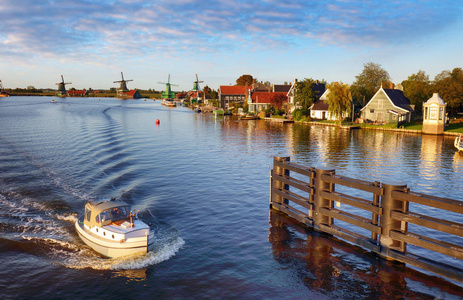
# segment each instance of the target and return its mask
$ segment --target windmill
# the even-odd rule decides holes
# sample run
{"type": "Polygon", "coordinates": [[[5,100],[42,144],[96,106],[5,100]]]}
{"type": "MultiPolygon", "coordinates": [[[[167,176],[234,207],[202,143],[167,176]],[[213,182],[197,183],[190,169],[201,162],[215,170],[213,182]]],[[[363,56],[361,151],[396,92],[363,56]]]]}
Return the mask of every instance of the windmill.
{"type": "Polygon", "coordinates": [[[4,91],[3,85],[1,79],[0,82],[0,97],[7,97],[10,95],[8,94],[4,91]]]}
{"type": "Polygon", "coordinates": [[[193,87],[193,91],[196,92],[196,99],[192,99],[192,103],[196,101],[199,103],[201,97],[200,94],[200,90],[199,83],[203,83],[203,81],[199,81],[198,76],[196,73],[196,81],[194,81],[193,87]]]}
{"type": "Polygon", "coordinates": [[[124,94],[122,93],[129,91],[127,87],[126,82],[134,81],[132,80],[124,80],[123,73],[122,71],[121,74],[122,80],[118,81],[114,81],[113,83],[120,83],[120,87],[117,91],[117,95],[120,96],[124,94]]]}
{"type": "Polygon", "coordinates": [[[65,83],[64,78],[62,74],[61,77],[62,81],[60,83],[56,83],[57,86],[58,84],[58,90],[57,95],[60,96],[64,97],[67,93],[65,86],[67,84],[71,84],[71,82],[70,82],[65,83]]]}
{"type": "Polygon", "coordinates": [[[163,93],[162,91],[162,98],[165,99],[173,99],[175,97],[175,93],[171,91],[171,86],[178,86],[178,85],[170,83],[170,73],[168,76],[168,82],[166,83],[158,82],[158,84],[164,84],[166,85],[166,89],[163,93]]]}

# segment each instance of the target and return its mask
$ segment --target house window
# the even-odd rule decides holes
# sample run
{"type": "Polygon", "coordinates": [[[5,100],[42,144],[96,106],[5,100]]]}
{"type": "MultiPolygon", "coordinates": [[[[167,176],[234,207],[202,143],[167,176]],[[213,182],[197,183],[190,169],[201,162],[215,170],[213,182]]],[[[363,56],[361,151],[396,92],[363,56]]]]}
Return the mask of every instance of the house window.
{"type": "Polygon", "coordinates": [[[374,114],[375,110],[374,109],[370,109],[370,113],[373,114],[374,114]]]}
{"type": "Polygon", "coordinates": [[[429,107],[429,119],[432,120],[437,120],[437,107],[429,107]]]}
{"type": "Polygon", "coordinates": [[[439,120],[443,120],[443,107],[439,107],[439,120]]]}
{"type": "Polygon", "coordinates": [[[383,108],[383,100],[382,99],[378,99],[378,108],[383,108]]]}
{"type": "Polygon", "coordinates": [[[428,118],[428,107],[425,107],[425,112],[424,119],[427,120],[428,118]]]}

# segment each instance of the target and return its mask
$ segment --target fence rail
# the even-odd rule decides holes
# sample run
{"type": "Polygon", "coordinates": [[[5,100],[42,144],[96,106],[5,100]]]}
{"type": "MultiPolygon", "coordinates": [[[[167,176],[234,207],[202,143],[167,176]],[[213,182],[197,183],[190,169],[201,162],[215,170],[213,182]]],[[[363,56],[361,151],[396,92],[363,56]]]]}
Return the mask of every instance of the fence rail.
{"type": "Polygon", "coordinates": [[[463,202],[456,200],[431,196],[410,191],[405,184],[372,182],[345,177],[335,174],[335,170],[329,169],[308,168],[291,162],[289,157],[274,157],[273,169],[271,173],[271,193],[270,204],[271,208],[283,212],[302,223],[315,229],[338,237],[368,249],[387,259],[394,259],[438,274],[459,282],[463,282],[463,269],[457,266],[446,264],[440,261],[430,259],[428,255],[424,257],[407,250],[407,245],[412,245],[436,253],[440,253],[463,261],[463,246],[450,241],[459,240],[463,245],[463,223],[446,220],[444,215],[442,219],[410,211],[410,203],[430,207],[463,215],[463,202]],[[420,231],[414,232],[409,228],[410,226],[430,229],[444,234],[447,238],[440,240],[423,235],[420,231]],[[369,196],[364,198],[336,191],[335,186],[340,186],[361,191],[369,196]],[[335,207],[335,203],[348,205],[364,212],[360,214],[345,211],[335,207]],[[335,223],[335,219],[354,226],[339,226],[335,223]],[[298,173],[298,178],[291,176],[291,172],[298,173]],[[350,227],[362,229],[357,231],[350,227]],[[371,233],[366,235],[362,231],[371,233]]]}

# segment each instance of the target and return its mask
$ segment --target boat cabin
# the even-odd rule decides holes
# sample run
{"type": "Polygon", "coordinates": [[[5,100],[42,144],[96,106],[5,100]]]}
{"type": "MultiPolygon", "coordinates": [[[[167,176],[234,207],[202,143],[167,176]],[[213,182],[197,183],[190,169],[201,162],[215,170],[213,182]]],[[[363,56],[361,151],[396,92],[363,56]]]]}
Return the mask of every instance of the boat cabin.
{"type": "Polygon", "coordinates": [[[114,223],[122,223],[125,221],[129,221],[132,225],[133,223],[130,205],[122,201],[116,200],[110,200],[106,201],[97,203],[88,202],[85,206],[85,212],[84,225],[89,228],[93,228],[95,226],[100,227],[114,223]]]}

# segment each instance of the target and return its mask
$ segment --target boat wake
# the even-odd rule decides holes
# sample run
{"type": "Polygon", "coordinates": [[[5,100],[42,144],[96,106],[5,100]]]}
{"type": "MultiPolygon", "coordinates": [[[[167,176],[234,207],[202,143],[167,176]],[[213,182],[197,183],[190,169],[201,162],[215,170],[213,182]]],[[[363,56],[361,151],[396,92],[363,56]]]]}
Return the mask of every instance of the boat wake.
{"type": "Polygon", "coordinates": [[[74,269],[83,269],[88,268],[98,270],[137,270],[158,264],[171,258],[182,248],[185,243],[176,229],[167,224],[161,224],[149,213],[144,214],[143,219],[153,230],[155,234],[155,246],[153,250],[143,255],[122,257],[117,259],[103,258],[80,240],[75,230],[74,224],[77,219],[77,214],[57,211],[55,207],[47,205],[13,193],[5,193],[0,191],[0,228],[1,252],[8,251],[26,253],[47,261],[52,264],[74,269]]]}

